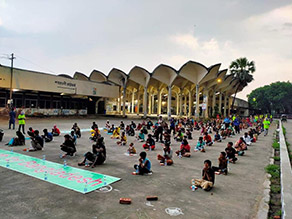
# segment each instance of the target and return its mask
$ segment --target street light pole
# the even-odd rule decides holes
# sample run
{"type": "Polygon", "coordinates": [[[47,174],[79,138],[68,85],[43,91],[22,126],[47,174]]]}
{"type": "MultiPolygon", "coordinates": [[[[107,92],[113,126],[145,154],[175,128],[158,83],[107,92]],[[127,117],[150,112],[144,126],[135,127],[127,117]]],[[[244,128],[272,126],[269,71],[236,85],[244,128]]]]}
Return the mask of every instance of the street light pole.
{"type": "Polygon", "coordinates": [[[10,105],[12,105],[12,94],[13,90],[12,89],[13,75],[13,61],[15,58],[14,54],[12,53],[10,58],[9,58],[11,61],[11,73],[10,88],[10,105]]]}

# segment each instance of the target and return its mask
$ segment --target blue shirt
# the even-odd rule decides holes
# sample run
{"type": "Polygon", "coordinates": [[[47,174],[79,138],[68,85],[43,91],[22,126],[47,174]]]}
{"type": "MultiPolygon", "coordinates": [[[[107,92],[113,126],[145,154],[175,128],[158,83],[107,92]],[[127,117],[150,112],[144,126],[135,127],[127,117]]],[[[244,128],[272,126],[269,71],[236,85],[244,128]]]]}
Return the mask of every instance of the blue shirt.
{"type": "Polygon", "coordinates": [[[144,167],[150,171],[151,169],[151,163],[149,159],[147,158],[145,158],[145,161],[144,159],[142,163],[145,164],[146,162],[147,161],[148,161],[146,166],[144,167]]]}
{"type": "Polygon", "coordinates": [[[10,121],[14,121],[15,123],[16,113],[14,111],[10,111],[9,113],[10,121]]]}

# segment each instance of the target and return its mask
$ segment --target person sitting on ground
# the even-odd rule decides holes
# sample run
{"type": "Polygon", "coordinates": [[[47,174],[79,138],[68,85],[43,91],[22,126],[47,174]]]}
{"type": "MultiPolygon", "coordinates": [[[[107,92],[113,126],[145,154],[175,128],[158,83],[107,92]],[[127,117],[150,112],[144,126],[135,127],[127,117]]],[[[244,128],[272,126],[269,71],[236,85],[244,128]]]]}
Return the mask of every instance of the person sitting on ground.
{"type": "Polygon", "coordinates": [[[98,126],[94,121],[91,127],[92,130],[96,130],[94,129],[98,128],[98,126]]]}
{"type": "Polygon", "coordinates": [[[120,141],[117,142],[118,147],[119,146],[123,146],[127,144],[127,138],[125,134],[125,132],[122,132],[120,137],[120,141]]]}
{"type": "Polygon", "coordinates": [[[173,153],[172,148],[171,150],[170,145],[169,143],[165,143],[165,146],[163,150],[163,155],[160,155],[160,153],[157,157],[157,158],[160,162],[160,165],[165,165],[165,160],[167,165],[172,165],[173,163],[172,157],[173,153]]]}
{"type": "Polygon", "coordinates": [[[227,166],[228,161],[227,163],[226,153],[225,152],[221,152],[219,158],[218,157],[219,165],[218,167],[213,166],[212,169],[216,172],[214,173],[218,175],[221,174],[227,175],[228,171],[227,166]]]}
{"type": "Polygon", "coordinates": [[[150,130],[153,125],[153,122],[149,119],[148,118],[147,124],[148,125],[146,125],[148,130],[150,130]]]}
{"type": "Polygon", "coordinates": [[[62,158],[66,157],[68,155],[73,156],[76,151],[76,149],[75,145],[72,140],[70,136],[67,133],[64,137],[65,139],[64,143],[61,145],[60,146],[62,151],[66,152],[66,154],[62,155],[62,158]]]}
{"type": "Polygon", "coordinates": [[[244,140],[243,141],[243,137],[239,137],[241,138],[235,143],[235,148],[236,150],[238,155],[240,156],[244,155],[244,150],[247,150],[247,146],[244,140]]]}
{"type": "Polygon", "coordinates": [[[143,126],[141,130],[142,130],[145,135],[149,134],[148,133],[148,131],[146,127],[146,126],[143,126]]]}
{"type": "Polygon", "coordinates": [[[119,139],[120,137],[120,128],[118,127],[116,127],[113,132],[111,138],[114,139],[119,139]]]}
{"type": "Polygon", "coordinates": [[[131,121],[131,122],[130,126],[135,130],[136,129],[136,125],[134,121],[131,121]]]}
{"type": "Polygon", "coordinates": [[[142,127],[142,124],[140,123],[139,122],[136,128],[137,131],[140,131],[142,127]]]}
{"type": "Polygon", "coordinates": [[[140,142],[144,142],[145,140],[145,136],[142,130],[141,129],[138,135],[137,134],[137,138],[140,142]]]}
{"type": "Polygon", "coordinates": [[[76,146],[77,142],[77,137],[74,131],[71,131],[70,136],[71,139],[75,146],[76,146]]]}
{"type": "Polygon", "coordinates": [[[114,132],[115,128],[114,124],[112,124],[112,125],[108,130],[108,134],[112,134],[114,132]]]}
{"type": "Polygon", "coordinates": [[[243,138],[243,139],[246,143],[246,145],[250,146],[252,142],[251,143],[251,139],[247,132],[245,132],[243,138]]]}
{"type": "Polygon", "coordinates": [[[144,143],[143,148],[146,150],[150,150],[148,149],[153,150],[155,149],[155,142],[151,135],[152,134],[149,134],[145,144],[144,143]]]}
{"type": "Polygon", "coordinates": [[[191,133],[190,129],[187,129],[186,133],[185,133],[188,139],[191,140],[192,138],[192,131],[191,133]]]}
{"type": "Polygon", "coordinates": [[[218,131],[216,131],[216,134],[214,136],[214,141],[217,142],[221,142],[222,140],[222,138],[218,131]]]}
{"type": "Polygon", "coordinates": [[[16,135],[17,137],[12,138],[8,144],[5,145],[14,146],[21,146],[25,145],[25,138],[23,134],[19,131],[16,131],[16,135]]]}
{"type": "Polygon", "coordinates": [[[29,131],[27,131],[27,133],[30,137],[34,137],[34,131],[32,127],[29,127],[29,131]]]}
{"type": "Polygon", "coordinates": [[[108,131],[112,128],[111,127],[109,120],[108,119],[105,125],[105,128],[104,129],[108,131]]]}
{"type": "MultiPolygon", "coordinates": [[[[31,137],[32,142],[31,140],[31,146],[28,150],[31,151],[33,151],[42,150],[44,145],[44,141],[42,137],[39,135],[39,131],[37,130],[34,131],[34,135],[35,136],[31,137]]],[[[26,150],[28,149],[24,149],[24,151],[28,151],[26,150]]]]}
{"type": "Polygon", "coordinates": [[[128,151],[127,149],[128,154],[129,154],[131,155],[136,154],[136,150],[134,146],[134,143],[130,143],[129,146],[128,151]]]}
{"type": "Polygon", "coordinates": [[[135,135],[135,131],[133,127],[131,125],[127,125],[126,128],[126,132],[128,136],[134,136],[135,135]]]}
{"type": "Polygon", "coordinates": [[[88,139],[94,140],[92,141],[96,141],[100,135],[100,132],[97,126],[93,131],[91,135],[93,135],[88,139]]]}
{"type": "Polygon", "coordinates": [[[123,121],[121,121],[120,126],[119,126],[121,130],[124,130],[125,128],[125,123],[124,125],[123,121]]]}
{"type": "Polygon", "coordinates": [[[76,135],[78,139],[79,138],[81,137],[81,131],[77,124],[78,123],[74,123],[73,128],[72,126],[72,131],[73,129],[76,135]]]}
{"type": "Polygon", "coordinates": [[[235,158],[236,154],[236,150],[233,148],[233,144],[232,142],[228,142],[227,147],[225,149],[227,159],[231,162],[235,164],[235,163],[237,160],[236,156],[235,158]]]}
{"type": "Polygon", "coordinates": [[[52,133],[53,136],[59,136],[61,132],[60,132],[59,128],[56,127],[58,126],[54,125],[51,133],[52,133]]]}
{"type": "Polygon", "coordinates": [[[143,151],[143,152],[140,153],[139,164],[136,164],[135,163],[134,168],[136,171],[131,174],[135,175],[139,175],[150,174],[152,173],[151,168],[151,162],[147,157],[147,153],[143,151]]]}
{"type": "Polygon", "coordinates": [[[198,139],[197,144],[194,150],[196,153],[198,151],[205,152],[205,146],[206,144],[204,140],[203,142],[203,137],[199,137],[199,141],[198,139]]]}
{"type": "Polygon", "coordinates": [[[182,142],[181,147],[180,145],[180,150],[176,151],[176,154],[179,156],[186,157],[190,157],[191,155],[190,151],[191,149],[191,148],[186,139],[185,138],[182,142]]]}
{"type": "Polygon", "coordinates": [[[181,130],[178,130],[178,131],[175,137],[174,138],[177,142],[181,142],[183,139],[183,134],[181,130]]]}
{"type": "Polygon", "coordinates": [[[163,136],[164,136],[164,144],[166,144],[166,143],[170,145],[171,143],[171,136],[168,129],[165,129],[163,136]]]}
{"type": "Polygon", "coordinates": [[[104,138],[100,136],[97,140],[96,144],[93,144],[92,147],[92,152],[87,152],[84,156],[84,160],[80,163],[78,163],[78,166],[84,166],[93,168],[97,165],[100,165],[104,163],[106,159],[106,149],[104,143],[104,138]],[[91,162],[92,163],[87,163],[87,161],[91,162]]]}
{"type": "Polygon", "coordinates": [[[214,186],[215,178],[214,170],[211,168],[212,164],[210,160],[205,160],[204,163],[204,167],[202,171],[202,179],[192,179],[191,183],[196,186],[200,188],[201,188],[206,191],[210,191],[213,187],[214,186]]]}
{"type": "Polygon", "coordinates": [[[203,138],[203,139],[207,146],[212,146],[213,144],[213,142],[211,137],[206,131],[203,138]]]}
{"type": "Polygon", "coordinates": [[[45,142],[51,142],[53,140],[53,136],[50,132],[49,133],[47,129],[44,129],[43,132],[44,134],[42,136],[45,142]]]}

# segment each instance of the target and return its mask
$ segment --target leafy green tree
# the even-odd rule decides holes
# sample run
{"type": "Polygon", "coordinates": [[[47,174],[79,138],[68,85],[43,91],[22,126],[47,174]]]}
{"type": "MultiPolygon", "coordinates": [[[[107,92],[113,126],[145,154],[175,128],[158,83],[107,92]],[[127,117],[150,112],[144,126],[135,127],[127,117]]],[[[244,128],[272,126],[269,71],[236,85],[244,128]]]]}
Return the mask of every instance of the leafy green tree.
{"type": "Polygon", "coordinates": [[[229,68],[230,70],[231,75],[233,76],[235,80],[238,80],[238,83],[234,86],[236,86],[236,89],[232,103],[231,110],[233,111],[235,101],[237,92],[245,87],[252,81],[253,81],[253,77],[252,73],[256,72],[255,71],[255,65],[254,61],[250,61],[246,58],[245,57],[243,58],[239,58],[234,61],[232,61],[229,68]]]}
{"type": "Polygon", "coordinates": [[[248,101],[251,107],[255,109],[261,110],[262,113],[272,113],[272,111],[276,112],[277,113],[292,113],[292,85],[289,81],[287,82],[276,82],[256,89],[251,92],[248,96],[248,101]]]}

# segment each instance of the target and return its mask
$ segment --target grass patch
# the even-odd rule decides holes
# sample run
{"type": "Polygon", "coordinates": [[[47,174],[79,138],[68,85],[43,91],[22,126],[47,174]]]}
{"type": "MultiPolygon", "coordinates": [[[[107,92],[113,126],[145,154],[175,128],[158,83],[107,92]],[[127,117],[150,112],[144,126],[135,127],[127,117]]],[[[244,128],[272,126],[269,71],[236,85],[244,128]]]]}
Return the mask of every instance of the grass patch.
{"type": "Polygon", "coordinates": [[[273,144],[272,145],[273,148],[276,149],[280,149],[280,145],[277,140],[274,140],[273,144]]]}
{"type": "Polygon", "coordinates": [[[266,169],[266,172],[270,174],[272,177],[273,178],[279,178],[280,176],[280,168],[279,166],[274,164],[269,164],[271,165],[266,166],[265,171],[266,169]]]}
{"type": "Polygon", "coordinates": [[[271,188],[271,192],[274,193],[280,193],[281,191],[281,186],[279,185],[272,185],[271,188]]]}
{"type": "Polygon", "coordinates": [[[280,161],[280,157],[279,156],[275,156],[272,158],[276,161],[280,161]]]}

